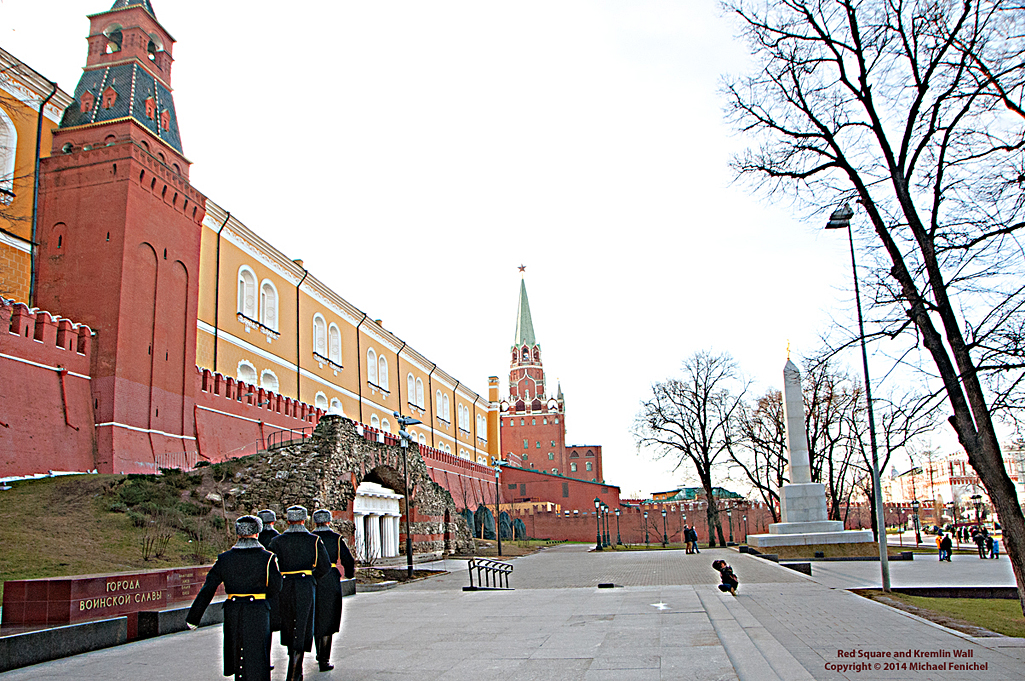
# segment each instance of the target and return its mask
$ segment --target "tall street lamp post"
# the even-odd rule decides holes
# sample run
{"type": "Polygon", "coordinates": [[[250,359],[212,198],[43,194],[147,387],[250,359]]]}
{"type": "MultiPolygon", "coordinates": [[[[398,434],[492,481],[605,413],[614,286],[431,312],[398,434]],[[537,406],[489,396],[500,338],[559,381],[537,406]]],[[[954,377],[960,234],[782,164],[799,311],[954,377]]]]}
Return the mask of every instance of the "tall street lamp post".
{"type": "Polygon", "coordinates": [[[747,536],[749,533],[747,518],[747,517],[746,513],[743,517],[743,519],[745,530],[745,544],[747,541],[747,536]]]}
{"type": "Polygon", "coordinates": [[[854,212],[846,201],[841,207],[833,211],[825,229],[841,229],[846,228],[848,232],[850,248],[858,317],[860,341],[866,390],[867,413],[870,437],[871,459],[871,470],[880,561],[882,588],[884,592],[890,592],[890,579],[880,480],[876,434],[874,423],[873,403],[871,393],[871,384],[867,358],[867,352],[852,232],[850,222],[854,212]]]}
{"type": "Polygon", "coordinates": [[[911,501],[912,506],[913,520],[916,538],[916,547],[921,544],[920,519],[919,513],[920,503],[917,499],[911,501]]]}
{"type": "Polygon", "coordinates": [[[602,504],[602,517],[605,518],[605,547],[611,547],[612,543],[609,539],[609,506],[606,504],[602,504]]]}
{"type": "Polygon", "coordinates": [[[649,542],[648,519],[648,512],[646,509],[643,514],[644,522],[645,536],[645,540],[646,548],[650,548],[649,542]]]}
{"type": "Polygon", "coordinates": [[[412,511],[411,498],[409,492],[409,484],[407,450],[412,437],[406,430],[407,426],[421,424],[421,421],[412,417],[404,417],[397,411],[393,413],[400,426],[399,434],[403,457],[404,479],[406,511],[405,515],[406,535],[407,578],[412,578],[413,572],[412,539],[410,527],[410,518],[412,511]]]}
{"type": "Polygon", "coordinates": [[[614,512],[616,517],[617,525],[617,546],[622,544],[620,530],[620,512],[621,514],[620,508],[617,507],[614,512]]]}
{"type": "Polygon", "coordinates": [[[981,518],[982,498],[982,494],[975,494],[970,497],[973,501],[976,513],[976,524],[981,526],[981,518]]]}
{"type": "Polygon", "coordinates": [[[504,463],[496,457],[494,461],[496,496],[495,528],[497,543],[497,548],[498,556],[502,556],[501,530],[500,517],[500,483],[499,479],[501,467],[504,463]]]}
{"type": "Polygon", "coordinates": [[[733,533],[732,508],[728,506],[727,511],[729,526],[729,545],[734,545],[735,543],[733,533]]]}
{"type": "Polygon", "coordinates": [[[667,512],[664,505],[661,510],[661,514],[663,519],[663,539],[662,541],[664,549],[668,543],[666,519],[667,515],[667,512]]]}
{"type": "Polygon", "coordinates": [[[596,519],[596,545],[595,550],[599,551],[603,550],[601,533],[600,518],[601,501],[597,496],[594,500],[596,519]]]}

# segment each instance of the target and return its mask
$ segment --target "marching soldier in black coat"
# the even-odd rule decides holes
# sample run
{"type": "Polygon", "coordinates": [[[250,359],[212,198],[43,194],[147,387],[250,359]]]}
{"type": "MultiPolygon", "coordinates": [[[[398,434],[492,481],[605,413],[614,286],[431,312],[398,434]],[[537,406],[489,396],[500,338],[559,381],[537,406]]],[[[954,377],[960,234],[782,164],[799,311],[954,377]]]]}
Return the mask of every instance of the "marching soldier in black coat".
{"type": "Polygon", "coordinates": [[[280,534],[274,527],[276,520],[276,515],[274,511],[269,509],[265,509],[256,513],[263,523],[263,529],[259,534],[258,541],[267,549],[271,540],[280,534]]]}
{"type": "Polygon", "coordinates": [[[288,648],[289,660],[285,681],[300,681],[303,677],[302,665],[304,653],[312,650],[316,589],[316,582],[331,570],[330,558],[322,541],[306,529],[307,510],[301,506],[292,506],[286,510],[287,530],[270,542],[270,548],[277,556],[284,581],[279,600],[279,609],[281,624],[281,643],[288,648]]]}
{"type": "Polygon", "coordinates": [[[341,573],[336,565],[340,561],[346,578],[353,578],[355,569],[355,562],[350,552],[342,540],[342,536],[330,529],[331,511],[324,509],[314,511],[312,518],[315,525],[313,534],[317,535],[325,545],[331,564],[331,569],[325,576],[317,580],[316,609],[314,632],[317,654],[320,671],[328,671],[334,668],[329,662],[332,636],[341,629],[342,597],[340,585],[341,573]]]}
{"type": "Polygon", "coordinates": [[[270,681],[270,610],[267,599],[277,594],[282,587],[282,578],[275,555],[260,545],[256,537],[262,528],[261,520],[254,516],[242,516],[236,521],[237,543],[229,550],[219,555],[189,611],[186,621],[191,630],[197,627],[218,586],[223,582],[228,598],[224,605],[223,646],[223,676],[234,676],[237,681],[270,681]]]}

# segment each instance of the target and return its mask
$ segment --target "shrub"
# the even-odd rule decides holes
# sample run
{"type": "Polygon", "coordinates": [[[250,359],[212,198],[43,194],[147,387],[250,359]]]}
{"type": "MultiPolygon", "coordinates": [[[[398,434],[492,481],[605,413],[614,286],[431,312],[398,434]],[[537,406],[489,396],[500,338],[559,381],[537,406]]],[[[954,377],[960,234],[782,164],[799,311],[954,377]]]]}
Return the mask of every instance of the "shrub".
{"type": "Polygon", "coordinates": [[[191,516],[204,516],[208,510],[199,505],[191,502],[183,501],[179,501],[176,506],[176,510],[184,515],[191,516]]]}
{"type": "Polygon", "coordinates": [[[112,501],[108,506],[107,510],[110,512],[120,513],[124,513],[128,511],[128,506],[120,501],[112,501]]]}
{"type": "Polygon", "coordinates": [[[133,510],[129,510],[127,513],[128,518],[129,518],[135,527],[142,527],[146,525],[146,518],[143,514],[133,510]]]}

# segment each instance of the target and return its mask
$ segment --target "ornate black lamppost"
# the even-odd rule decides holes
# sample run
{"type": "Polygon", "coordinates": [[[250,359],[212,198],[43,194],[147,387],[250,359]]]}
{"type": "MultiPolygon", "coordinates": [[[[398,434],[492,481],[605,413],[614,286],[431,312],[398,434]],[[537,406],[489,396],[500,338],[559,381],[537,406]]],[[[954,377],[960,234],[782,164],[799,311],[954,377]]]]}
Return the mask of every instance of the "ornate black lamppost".
{"type": "Polygon", "coordinates": [[[596,519],[596,545],[595,550],[599,551],[603,551],[603,544],[601,534],[600,516],[601,504],[600,500],[597,496],[594,500],[596,519]]]}
{"type": "Polygon", "coordinates": [[[920,520],[919,514],[920,502],[916,499],[911,502],[913,513],[913,520],[916,537],[916,546],[921,545],[920,520]]]}
{"type": "Polygon", "coordinates": [[[617,523],[617,546],[622,544],[620,530],[620,512],[621,514],[620,508],[617,507],[614,511],[616,517],[617,523]]]}
{"type": "Polygon", "coordinates": [[[606,547],[611,547],[612,543],[609,537],[609,508],[607,504],[602,504],[602,515],[605,519],[605,534],[604,538],[606,547]]]}
{"type": "Polygon", "coordinates": [[[981,525],[982,494],[975,494],[970,497],[973,501],[975,507],[976,513],[976,524],[981,525]]]}
{"type": "Polygon", "coordinates": [[[663,519],[663,539],[662,541],[664,549],[667,546],[668,542],[666,522],[667,512],[664,505],[661,510],[661,514],[663,519]]]}
{"type": "Polygon", "coordinates": [[[745,544],[747,541],[747,536],[749,533],[747,518],[747,517],[746,513],[743,517],[743,519],[745,530],[745,544]]]}
{"type": "Polygon", "coordinates": [[[733,533],[732,512],[732,508],[728,506],[727,511],[729,526],[729,545],[734,545],[735,543],[733,533]]]}
{"type": "Polygon", "coordinates": [[[398,412],[393,412],[400,426],[399,434],[403,457],[403,465],[404,487],[406,510],[405,518],[406,532],[406,540],[405,544],[407,560],[407,578],[412,578],[413,572],[412,537],[410,526],[410,519],[412,511],[411,502],[411,497],[409,493],[409,484],[407,450],[412,437],[405,429],[409,426],[423,423],[412,417],[404,417],[398,412]]]}
{"type": "Polygon", "coordinates": [[[643,514],[644,522],[645,536],[645,540],[646,548],[650,548],[649,541],[648,518],[648,512],[646,509],[643,514]]]}

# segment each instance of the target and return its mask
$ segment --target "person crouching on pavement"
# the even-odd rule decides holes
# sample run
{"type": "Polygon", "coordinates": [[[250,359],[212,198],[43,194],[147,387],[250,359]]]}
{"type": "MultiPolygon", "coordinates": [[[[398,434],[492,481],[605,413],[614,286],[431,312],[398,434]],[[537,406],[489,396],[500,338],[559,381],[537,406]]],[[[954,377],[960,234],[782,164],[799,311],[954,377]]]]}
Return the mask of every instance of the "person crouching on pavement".
{"type": "Polygon", "coordinates": [[[314,512],[312,517],[315,527],[313,533],[319,537],[325,546],[332,568],[324,577],[317,580],[316,609],[314,632],[318,664],[321,672],[333,669],[329,661],[333,634],[340,631],[342,606],[341,582],[341,573],[336,565],[340,563],[346,578],[353,578],[355,569],[355,561],[339,533],[333,531],[330,526],[332,515],[329,510],[321,509],[314,512]]]}
{"type": "Polygon", "coordinates": [[[270,610],[267,599],[280,592],[282,580],[275,555],[259,544],[257,537],[262,528],[262,521],[256,516],[242,516],[236,520],[237,543],[229,550],[219,555],[189,611],[186,620],[189,629],[196,630],[219,585],[223,582],[227,596],[224,606],[223,645],[223,676],[233,676],[238,681],[270,681],[270,610]]]}
{"type": "Polygon", "coordinates": [[[287,530],[270,541],[270,548],[277,556],[284,580],[278,603],[280,620],[280,641],[288,649],[289,659],[285,681],[302,681],[304,653],[312,651],[317,580],[325,576],[332,567],[325,547],[320,538],[308,531],[305,525],[308,515],[306,508],[299,506],[291,506],[286,511],[287,530]]]}
{"type": "Polygon", "coordinates": [[[717,586],[721,592],[730,594],[736,597],[736,590],[739,586],[739,580],[736,576],[732,568],[723,560],[719,559],[712,562],[712,567],[719,572],[722,583],[717,586]]]}

